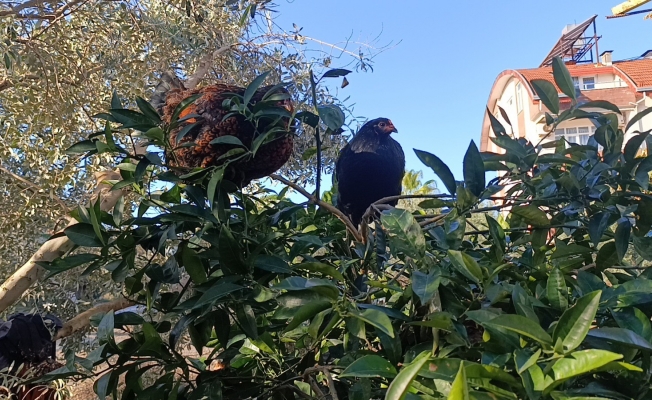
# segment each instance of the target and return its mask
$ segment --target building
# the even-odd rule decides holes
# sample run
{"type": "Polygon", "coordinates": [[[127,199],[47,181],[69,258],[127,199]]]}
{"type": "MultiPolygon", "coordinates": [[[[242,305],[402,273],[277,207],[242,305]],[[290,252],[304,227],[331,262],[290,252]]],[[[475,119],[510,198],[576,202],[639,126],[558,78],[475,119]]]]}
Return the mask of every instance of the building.
{"type": "MultiPolygon", "coordinates": [[[[596,15],[581,24],[568,26],[562,31],[562,36],[538,68],[507,70],[498,75],[491,90],[486,107],[503,123],[508,133],[518,138],[524,138],[533,143],[550,141],[563,136],[568,142],[586,144],[595,127],[589,119],[568,120],[560,124],[555,132],[550,132],[551,128],[545,123],[545,113],[549,112],[534,91],[530,81],[537,79],[544,79],[554,84],[551,63],[554,56],[561,56],[564,60],[577,88],[582,92],[577,101],[582,102],[601,100],[610,102],[619,107],[623,114],[619,118],[620,127],[624,130],[627,124],[636,113],[652,106],[652,50],[647,51],[635,59],[612,61],[613,51],[598,52],[599,37],[595,29],[596,15]],[[589,33],[591,26],[594,33],[589,33]],[[500,109],[504,110],[504,116],[500,109]]],[[[498,153],[503,152],[490,139],[494,134],[490,126],[489,117],[485,115],[482,128],[481,150],[498,153]]],[[[625,142],[637,131],[652,130],[652,114],[648,114],[625,133],[625,142]]],[[[560,98],[561,110],[567,109],[572,101],[557,88],[560,98]]],[[[608,112],[602,109],[586,109],[586,111],[608,112]]]]}

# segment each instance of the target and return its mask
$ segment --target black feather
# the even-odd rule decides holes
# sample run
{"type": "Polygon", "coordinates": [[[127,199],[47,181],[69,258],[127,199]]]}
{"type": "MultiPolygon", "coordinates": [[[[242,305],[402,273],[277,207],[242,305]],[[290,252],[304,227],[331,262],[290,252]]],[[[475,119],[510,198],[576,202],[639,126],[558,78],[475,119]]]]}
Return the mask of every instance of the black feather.
{"type": "MultiPolygon", "coordinates": [[[[338,188],[337,207],[350,218],[355,225],[359,224],[364,213],[371,204],[384,197],[400,195],[402,190],[402,180],[405,168],[405,156],[400,144],[388,134],[377,132],[376,128],[380,122],[389,122],[384,118],[379,118],[366,123],[354,137],[342,150],[336,164],[336,176],[338,188]]],[[[398,201],[391,201],[389,205],[395,206],[398,201]]]]}

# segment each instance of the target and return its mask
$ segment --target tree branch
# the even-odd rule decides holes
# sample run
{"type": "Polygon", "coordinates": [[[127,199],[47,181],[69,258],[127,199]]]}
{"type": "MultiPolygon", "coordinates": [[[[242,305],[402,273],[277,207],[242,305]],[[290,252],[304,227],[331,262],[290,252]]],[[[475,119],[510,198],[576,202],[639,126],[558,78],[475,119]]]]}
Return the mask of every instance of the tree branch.
{"type": "MultiPolygon", "coordinates": [[[[0,286],[0,311],[4,311],[21,297],[24,292],[44,275],[45,269],[37,264],[39,262],[50,262],[62,256],[73,249],[74,245],[65,235],[46,241],[33,256],[0,286]]],[[[118,179],[122,178],[118,171],[106,171],[95,174],[98,182],[98,187],[96,191],[95,199],[100,198],[100,209],[103,211],[110,211],[119,199],[126,192],[118,190],[111,191],[112,185],[101,183],[107,180],[118,179]]],[[[69,227],[78,223],[76,220],[70,219],[69,227]]]]}
{"type": "Polygon", "coordinates": [[[58,340],[69,336],[78,331],[83,329],[89,325],[91,317],[97,314],[104,313],[111,311],[117,311],[137,304],[127,299],[122,298],[111,302],[100,304],[74,317],[65,323],[62,328],[57,333],[54,340],[58,340]]]}
{"type": "Polygon", "coordinates": [[[344,223],[354,237],[356,241],[363,242],[360,233],[349,219],[339,210],[335,207],[316,198],[306,190],[300,186],[276,174],[273,174],[268,177],[279,181],[296,190],[313,203],[325,209],[333,214],[344,223]]]}
{"type": "Polygon", "coordinates": [[[228,50],[232,48],[237,45],[232,44],[230,45],[224,46],[211,53],[206,54],[200,61],[197,70],[189,77],[184,86],[188,89],[193,89],[199,84],[206,74],[212,65],[212,61],[220,55],[228,50]]]}

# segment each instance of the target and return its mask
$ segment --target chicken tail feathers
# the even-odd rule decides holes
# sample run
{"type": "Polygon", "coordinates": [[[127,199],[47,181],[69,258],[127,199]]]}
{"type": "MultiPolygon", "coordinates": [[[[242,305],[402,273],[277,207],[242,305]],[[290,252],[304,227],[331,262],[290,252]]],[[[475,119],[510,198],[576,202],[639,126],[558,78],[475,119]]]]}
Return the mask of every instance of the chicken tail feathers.
{"type": "Polygon", "coordinates": [[[161,114],[166,102],[168,92],[175,89],[180,90],[186,89],[182,82],[173,72],[169,71],[165,71],[161,76],[160,80],[155,88],[151,99],[151,103],[157,110],[161,114]]]}

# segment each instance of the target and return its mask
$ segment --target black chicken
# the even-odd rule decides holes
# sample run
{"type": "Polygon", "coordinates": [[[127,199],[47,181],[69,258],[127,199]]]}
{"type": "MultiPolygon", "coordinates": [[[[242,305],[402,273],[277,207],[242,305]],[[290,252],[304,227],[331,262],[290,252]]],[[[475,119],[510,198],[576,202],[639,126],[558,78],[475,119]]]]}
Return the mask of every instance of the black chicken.
{"type": "MultiPolygon", "coordinates": [[[[27,315],[20,313],[12,316],[6,321],[0,321],[0,370],[11,369],[10,373],[23,379],[37,378],[62,366],[56,360],[56,344],[53,338],[53,334],[62,327],[62,322],[56,317],[48,314],[44,318],[37,314],[31,314],[27,315]]],[[[17,399],[24,400],[36,399],[45,400],[52,400],[58,397],[56,390],[45,385],[31,384],[8,388],[17,399]]]]}
{"type": "MultiPolygon", "coordinates": [[[[388,118],[377,118],[366,123],[346,146],[342,150],[336,164],[336,176],[338,187],[338,195],[337,206],[357,226],[365,212],[371,204],[384,197],[400,195],[402,188],[402,180],[405,168],[405,158],[404,153],[399,143],[389,136],[397,130],[388,118]]],[[[398,201],[391,201],[389,205],[395,206],[398,201]]]]}

